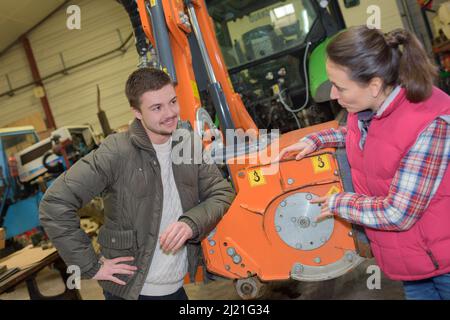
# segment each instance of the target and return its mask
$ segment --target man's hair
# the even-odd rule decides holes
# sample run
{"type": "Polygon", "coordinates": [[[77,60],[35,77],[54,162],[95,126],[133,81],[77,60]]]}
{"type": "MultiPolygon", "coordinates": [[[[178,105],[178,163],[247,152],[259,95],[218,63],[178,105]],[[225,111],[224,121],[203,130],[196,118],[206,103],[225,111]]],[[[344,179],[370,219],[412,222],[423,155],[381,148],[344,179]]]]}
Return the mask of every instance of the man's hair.
{"type": "Polygon", "coordinates": [[[140,110],[141,97],[145,92],[150,91],[155,91],[160,89],[169,84],[172,84],[172,81],[168,74],[161,70],[154,68],[140,68],[132,73],[129,77],[126,83],[125,92],[130,105],[133,108],[140,110]]]}

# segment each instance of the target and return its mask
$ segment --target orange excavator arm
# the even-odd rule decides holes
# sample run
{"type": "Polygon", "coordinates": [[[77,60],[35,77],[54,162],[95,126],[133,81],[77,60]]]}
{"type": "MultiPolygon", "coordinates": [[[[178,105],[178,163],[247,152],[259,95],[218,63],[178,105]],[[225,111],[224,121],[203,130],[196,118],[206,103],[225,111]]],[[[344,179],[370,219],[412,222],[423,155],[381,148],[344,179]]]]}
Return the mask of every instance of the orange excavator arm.
{"type": "Polygon", "coordinates": [[[223,57],[215,36],[213,24],[203,0],[188,1],[172,0],[137,0],[137,6],[143,30],[148,40],[156,50],[161,68],[170,74],[176,85],[176,90],[181,106],[180,119],[189,121],[193,128],[201,133],[205,128],[198,128],[198,126],[211,127],[211,122],[200,121],[205,114],[203,109],[199,91],[196,70],[206,71],[206,88],[202,88],[208,91],[222,130],[227,129],[257,130],[257,127],[247,111],[239,95],[233,89],[223,57]],[[193,66],[193,60],[201,64],[200,69],[193,66]]]}

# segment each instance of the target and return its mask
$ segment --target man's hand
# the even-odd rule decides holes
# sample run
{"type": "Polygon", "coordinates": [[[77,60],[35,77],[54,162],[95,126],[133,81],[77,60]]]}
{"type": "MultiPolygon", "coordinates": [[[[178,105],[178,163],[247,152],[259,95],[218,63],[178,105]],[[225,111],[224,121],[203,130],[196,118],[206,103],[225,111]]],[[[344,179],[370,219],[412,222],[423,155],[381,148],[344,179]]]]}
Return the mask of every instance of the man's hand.
{"type": "Polygon", "coordinates": [[[121,257],[113,259],[107,259],[103,257],[101,259],[102,265],[98,272],[92,279],[99,280],[108,280],[120,285],[125,285],[126,283],[113,275],[116,274],[124,274],[133,275],[137,268],[136,266],[132,266],[127,264],[119,264],[122,262],[130,261],[134,260],[134,257],[121,257]]]}
{"type": "Polygon", "coordinates": [[[331,195],[326,195],[328,196],[320,197],[316,198],[310,201],[310,203],[316,204],[322,204],[321,207],[321,214],[316,218],[316,222],[319,222],[325,219],[331,218],[335,215],[334,214],[330,212],[328,205],[329,197],[330,199],[331,195]]]}
{"type": "Polygon", "coordinates": [[[183,222],[175,222],[170,225],[163,233],[160,237],[160,244],[163,251],[168,252],[172,251],[175,252],[184,245],[185,242],[193,236],[193,232],[191,228],[187,224],[183,222]]]}
{"type": "Polygon", "coordinates": [[[300,141],[285,148],[281,150],[281,151],[274,161],[274,162],[278,162],[284,159],[287,159],[289,155],[293,153],[297,153],[296,157],[295,158],[296,160],[300,160],[305,156],[315,151],[316,151],[316,147],[314,145],[304,142],[300,141]]]}

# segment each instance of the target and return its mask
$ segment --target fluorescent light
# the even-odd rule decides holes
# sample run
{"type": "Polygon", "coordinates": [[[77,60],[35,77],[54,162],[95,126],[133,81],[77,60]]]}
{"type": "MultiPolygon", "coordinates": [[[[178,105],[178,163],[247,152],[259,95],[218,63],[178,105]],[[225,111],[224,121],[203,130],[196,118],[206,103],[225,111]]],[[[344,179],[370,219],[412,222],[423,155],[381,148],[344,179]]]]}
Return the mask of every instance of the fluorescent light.
{"type": "Polygon", "coordinates": [[[295,10],[293,4],[288,4],[280,7],[274,8],[274,10],[273,10],[277,19],[280,19],[288,15],[296,13],[295,12],[295,10]]]}
{"type": "Polygon", "coordinates": [[[309,18],[306,10],[303,10],[302,13],[304,27],[304,31],[307,32],[309,31],[309,18]]]}

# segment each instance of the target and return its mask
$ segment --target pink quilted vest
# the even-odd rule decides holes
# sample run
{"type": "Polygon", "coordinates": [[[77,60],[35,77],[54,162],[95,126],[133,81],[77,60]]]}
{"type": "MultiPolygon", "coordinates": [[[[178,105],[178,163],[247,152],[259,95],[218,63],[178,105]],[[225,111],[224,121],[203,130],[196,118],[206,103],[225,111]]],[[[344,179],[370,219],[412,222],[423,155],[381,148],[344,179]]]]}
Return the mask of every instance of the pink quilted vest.
{"type": "MultiPolygon", "coordinates": [[[[388,195],[389,186],[399,166],[401,160],[414,144],[421,132],[425,129],[438,117],[444,115],[450,115],[450,96],[434,87],[432,96],[424,102],[418,103],[412,103],[406,99],[406,93],[403,88],[381,116],[376,116],[372,119],[363,151],[359,148],[360,133],[356,114],[348,114],[348,131],[346,145],[354,185],[356,193],[372,196],[384,197],[388,195]]],[[[367,235],[370,240],[373,253],[379,266],[388,277],[394,280],[417,280],[424,279],[450,272],[450,170],[447,169],[439,187],[421,218],[408,231],[384,231],[365,228],[367,235]]]]}

